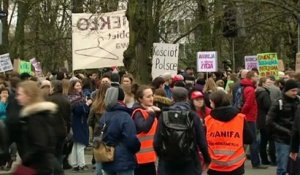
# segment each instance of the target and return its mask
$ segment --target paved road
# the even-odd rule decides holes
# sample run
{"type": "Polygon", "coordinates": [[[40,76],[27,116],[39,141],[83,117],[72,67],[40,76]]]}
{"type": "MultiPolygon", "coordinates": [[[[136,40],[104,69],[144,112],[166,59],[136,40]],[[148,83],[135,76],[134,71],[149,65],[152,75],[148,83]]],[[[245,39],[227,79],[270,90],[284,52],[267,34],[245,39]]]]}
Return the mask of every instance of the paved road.
{"type": "MultiPolygon", "coordinates": [[[[246,171],[245,175],[274,175],[276,171],[276,167],[273,167],[271,166],[267,169],[262,170],[252,169],[250,161],[247,161],[245,166],[246,170],[246,171]]],[[[82,172],[78,173],[74,172],[71,170],[69,170],[65,171],[65,174],[68,175],[77,175],[75,174],[84,175],[95,175],[95,171],[93,170],[91,165],[89,165],[89,170],[85,171],[87,172],[82,172]]],[[[85,156],[86,160],[86,163],[89,164],[91,163],[92,156],[91,155],[87,155],[85,156]]],[[[0,171],[0,175],[7,175],[11,173],[9,172],[0,171]]],[[[205,173],[204,175],[206,175],[205,173]]]]}
{"type": "MultiPolygon", "coordinates": [[[[250,161],[247,161],[245,167],[246,167],[246,171],[245,175],[275,175],[276,173],[276,167],[273,167],[271,166],[267,169],[262,170],[252,169],[250,161]]],[[[91,169],[93,168],[91,166],[90,169],[88,171],[84,172],[77,173],[70,170],[66,171],[65,175],[77,175],[75,174],[84,175],[95,175],[95,171],[91,169]]],[[[86,160],[88,164],[89,163],[91,162],[91,156],[86,156],[86,160]]],[[[206,175],[205,173],[204,175],[206,175]]]]}

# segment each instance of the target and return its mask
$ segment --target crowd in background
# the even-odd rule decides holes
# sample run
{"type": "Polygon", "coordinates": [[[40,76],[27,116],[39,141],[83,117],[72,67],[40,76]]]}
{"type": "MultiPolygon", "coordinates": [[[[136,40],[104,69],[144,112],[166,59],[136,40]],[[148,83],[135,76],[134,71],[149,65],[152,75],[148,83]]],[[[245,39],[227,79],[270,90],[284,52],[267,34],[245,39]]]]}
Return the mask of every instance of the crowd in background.
{"type": "Polygon", "coordinates": [[[288,167],[296,160],[299,147],[299,135],[300,115],[298,111],[300,100],[298,96],[300,85],[300,74],[291,71],[277,77],[273,76],[265,77],[260,77],[257,70],[242,70],[237,73],[224,72],[210,73],[195,73],[193,68],[189,67],[184,70],[180,70],[176,76],[166,73],[153,79],[152,83],[148,85],[137,84],[131,74],[124,72],[118,72],[115,68],[100,75],[96,72],[88,74],[80,73],[70,77],[65,73],[59,72],[43,78],[34,77],[26,73],[19,75],[14,73],[7,75],[0,76],[0,141],[0,165],[2,170],[10,170],[12,164],[16,159],[18,153],[22,161],[22,165],[17,167],[16,171],[35,171],[39,174],[63,174],[64,169],[71,169],[75,172],[81,172],[89,169],[85,157],[85,148],[93,145],[95,139],[107,124],[105,142],[115,147],[115,158],[113,162],[97,162],[93,156],[92,163],[97,175],[129,175],[178,174],[199,175],[208,168],[208,174],[212,175],[225,174],[235,175],[245,174],[243,153],[251,160],[252,167],[258,169],[264,169],[270,166],[277,166],[277,174],[282,175],[290,171],[288,167]],[[192,111],[192,122],[193,120],[195,149],[188,163],[176,165],[176,159],[172,161],[164,157],[164,135],[161,134],[164,127],[163,112],[173,110],[192,111]],[[232,165],[222,163],[214,150],[216,146],[211,144],[216,136],[212,134],[212,130],[233,125],[240,138],[235,140],[239,148],[230,156],[242,157],[238,160],[232,159],[232,165]],[[244,145],[249,145],[248,149],[244,149],[244,145]]]}

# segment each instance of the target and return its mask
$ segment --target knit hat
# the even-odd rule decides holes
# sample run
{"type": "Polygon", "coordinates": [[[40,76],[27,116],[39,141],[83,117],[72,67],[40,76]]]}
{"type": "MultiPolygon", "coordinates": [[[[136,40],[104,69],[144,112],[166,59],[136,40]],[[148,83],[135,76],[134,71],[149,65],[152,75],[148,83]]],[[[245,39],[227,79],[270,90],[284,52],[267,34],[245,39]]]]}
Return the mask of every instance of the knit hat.
{"type": "Polygon", "coordinates": [[[180,87],[174,87],[173,90],[172,95],[175,102],[185,101],[186,100],[188,96],[188,92],[186,88],[180,87]]]}
{"type": "Polygon", "coordinates": [[[298,88],[298,85],[296,81],[291,79],[289,81],[288,79],[285,83],[284,88],[284,92],[286,92],[292,89],[297,88],[298,88]]]}
{"type": "Polygon", "coordinates": [[[112,72],[111,77],[111,82],[118,83],[120,82],[120,77],[118,73],[112,72]]]}

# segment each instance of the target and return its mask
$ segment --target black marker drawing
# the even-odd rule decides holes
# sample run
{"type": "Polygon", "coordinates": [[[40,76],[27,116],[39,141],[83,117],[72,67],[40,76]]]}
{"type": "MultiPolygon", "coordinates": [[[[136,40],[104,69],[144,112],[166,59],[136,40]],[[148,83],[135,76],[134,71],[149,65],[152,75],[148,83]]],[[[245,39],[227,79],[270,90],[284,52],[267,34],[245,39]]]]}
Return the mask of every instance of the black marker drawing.
{"type": "Polygon", "coordinates": [[[92,57],[99,58],[115,60],[119,60],[119,56],[118,56],[113,53],[109,51],[108,51],[102,47],[101,46],[101,40],[104,40],[103,37],[99,37],[98,40],[98,45],[94,47],[92,47],[80,49],[74,50],[75,54],[88,57],[92,57]]]}

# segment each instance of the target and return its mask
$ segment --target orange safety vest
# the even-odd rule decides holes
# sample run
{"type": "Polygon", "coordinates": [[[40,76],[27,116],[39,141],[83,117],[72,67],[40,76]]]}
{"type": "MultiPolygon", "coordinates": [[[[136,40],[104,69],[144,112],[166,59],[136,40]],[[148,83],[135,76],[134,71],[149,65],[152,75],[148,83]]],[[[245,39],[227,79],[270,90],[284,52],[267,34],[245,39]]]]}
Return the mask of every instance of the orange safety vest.
{"type": "MultiPolygon", "coordinates": [[[[137,136],[141,144],[141,146],[140,150],[136,155],[138,164],[143,164],[148,163],[155,162],[157,157],[155,152],[153,148],[153,143],[154,137],[156,130],[158,122],[156,118],[155,118],[151,128],[147,133],[143,132],[139,133],[137,136]]],[[[133,118],[136,112],[141,112],[145,120],[149,117],[149,115],[147,111],[142,109],[137,109],[133,112],[132,116],[133,118]]]]}
{"type": "Polygon", "coordinates": [[[206,138],[207,136],[208,147],[209,153],[212,161],[208,168],[217,171],[229,172],[234,170],[238,168],[243,165],[246,159],[245,153],[243,145],[243,139],[244,119],[245,115],[240,113],[228,122],[224,122],[214,119],[210,115],[205,118],[205,124],[207,129],[206,138]]]}

